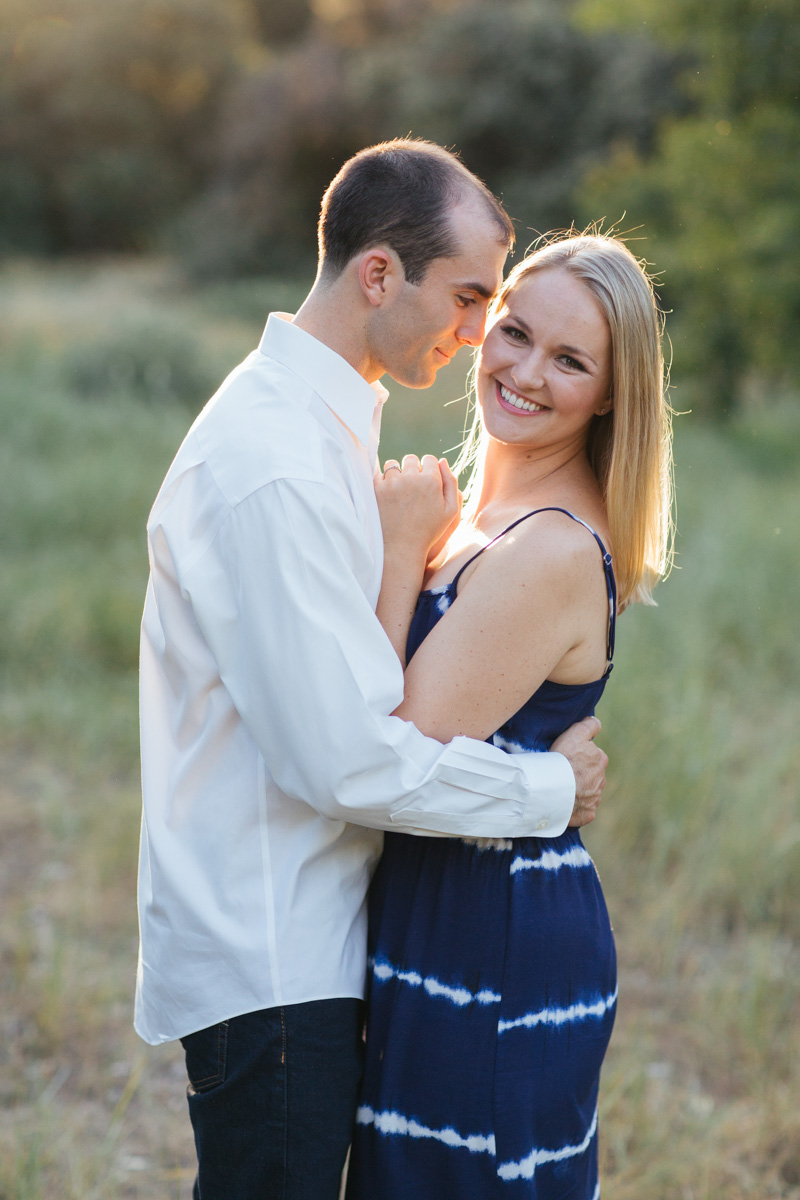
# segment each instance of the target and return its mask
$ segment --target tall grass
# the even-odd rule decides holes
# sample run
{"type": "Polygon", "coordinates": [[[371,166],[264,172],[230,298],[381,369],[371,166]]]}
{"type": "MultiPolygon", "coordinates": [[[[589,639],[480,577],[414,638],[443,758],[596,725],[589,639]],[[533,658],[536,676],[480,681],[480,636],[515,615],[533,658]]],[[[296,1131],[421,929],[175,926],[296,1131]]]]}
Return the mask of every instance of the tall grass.
{"type": "Polygon", "coordinates": [[[800,642],[797,619],[800,548],[800,488],[794,471],[751,465],[736,442],[708,429],[683,430],[677,444],[680,490],[678,569],[661,589],[657,611],[631,609],[620,621],[616,673],[603,704],[609,750],[614,760],[611,788],[597,827],[597,850],[614,873],[617,852],[625,855],[625,878],[614,885],[647,901],[662,933],[673,920],[727,931],[769,923],[792,938],[800,935],[800,815],[797,804],[800,744],[795,732],[800,721],[800,642]]]}
{"type": "Polygon", "coordinates": [[[797,782],[800,771],[797,610],[800,549],[800,486],[786,450],[793,441],[795,462],[800,445],[793,417],[786,413],[783,442],[774,458],[748,454],[738,427],[726,435],[685,422],[678,438],[679,568],[660,590],[658,610],[630,610],[620,621],[615,671],[602,704],[603,742],[611,758],[610,780],[598,820],[586,835],[606,887],[622,962],[620,1014],[604,1079],[605,1171],[613,1198],[795,1196],[800,1179],[800,1119],[790,1097],[800,1095],[800,811],[797,782]]]}
{"type": "MultiPolygon", "coordinates": [[[[0,277],[0,314],[6,314],[0,404],[4,434],[0,448],[0,954],[0,1200],[190,1196],[192,1160],[179,1050],[142,1048],[129,1027],[135,948],[134,880],[139,806],[136,763],[136,645],[146,568],[143,528],[149,505],[185,427],[206,396],[167,388],[138,368],[107,371],[121,351],[147,366],[148,328],[161,324],[173,334],[159,343],[172,379],[222,375],[256,342],[267,307],[291,307],[296,290],[284,282],[188,293],[162,267],[138,265],[45,274],[17,270],[0,277]],[[84,386],[88,377],[106,380],[100,392],[84,386]]],[[[799,436],[794,410],[775,403],[723,433],[682,417],[678,432],[679,568],[658,592],[658,609],[631,609],[619,621],[617,663],[600,712],[611,768],[600,816],[586,836],[604,882],[617,934],[621,971],[620,1014],[604,1074],[601,1117],[605,1194],[613,1200],[800,1197],[800,1011],[800,820],[796,781],[800,767],[797,616],[800,527],[799,436]]],[[[445,449],[456,441],[464,414],[441,403],[463,387],[456,367],[434,395],[394,390],[384,427],[384,453],[445,449]]]]}

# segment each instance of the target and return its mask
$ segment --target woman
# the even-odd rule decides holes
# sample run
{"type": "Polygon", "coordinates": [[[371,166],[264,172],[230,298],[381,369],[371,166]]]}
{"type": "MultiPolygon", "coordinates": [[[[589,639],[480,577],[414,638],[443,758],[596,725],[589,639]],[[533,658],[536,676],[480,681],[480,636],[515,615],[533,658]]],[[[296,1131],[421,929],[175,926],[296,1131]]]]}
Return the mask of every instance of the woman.
{"type": "MultiPolygon", "coordinates": [[[[476,366],[477,422],[468,448],[476,462],[461,524],[440,554],[430,561],[435,520],[417,460],[389,463],[377,487],[388,555],[378,615],[407,664],[405,698],[397,713],[444,742],[459,734],[487,738],[509,750],[546,750],[562,730],[593,711],[611,669],[617,611],[633,601],[651,602],[650,589],[668,565],[670,526],[670,442],[658,312],[647,276],[623,244],[610,236],[573,236],[551,241],[514,268],[494,306],[492,322],[476,366]]],[[[599,1072],[612,1028],[617,995],[613,936],[598,877],[576,828],[554,839],[462,840],[389,834],[371,892],[367,1059],[348,1182],[348,1200],[479,1200],[491,1197],[591,1200],[599,1195],[596,1128],[599,1072]]]]}

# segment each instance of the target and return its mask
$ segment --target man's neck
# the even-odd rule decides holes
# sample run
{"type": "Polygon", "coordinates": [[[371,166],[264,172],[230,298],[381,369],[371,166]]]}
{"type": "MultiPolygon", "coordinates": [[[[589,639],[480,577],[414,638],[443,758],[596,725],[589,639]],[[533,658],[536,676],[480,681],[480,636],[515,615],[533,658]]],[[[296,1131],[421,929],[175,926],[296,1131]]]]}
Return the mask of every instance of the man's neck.
{"type": "Polygon", "coordinates": [[[343,358],[369,383],[377,381],[384,372],[382,365],[372,362],[364,332],[364,322],[345,290],[333,285],[323,285],[318,278],[293,320],[293,324],[311,335],[343,358]]]}

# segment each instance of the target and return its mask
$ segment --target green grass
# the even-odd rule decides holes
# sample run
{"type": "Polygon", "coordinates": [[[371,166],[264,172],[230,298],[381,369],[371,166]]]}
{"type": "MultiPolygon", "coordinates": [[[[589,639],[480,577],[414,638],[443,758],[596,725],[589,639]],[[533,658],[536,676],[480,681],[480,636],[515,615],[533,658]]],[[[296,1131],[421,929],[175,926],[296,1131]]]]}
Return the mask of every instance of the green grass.
{"type": "MultiPolygon", "coordinates": [[[[20,265],[0,275],[2,444],[0,451],[0,822],[0,1200],[189,1197],[193,1161],[178,1049],[141,1047],[129,1027],[135,954],[135,868],[139,812],[136,725],[136,639],[147,570],[143,528],[147,511],[184,429],[213,386],[257,340],[267,309],[295,304],[300,286],[264,281],[192,292],[163,264],[145,262],[38,271],[20,265]],[[158,376],[146,376],[151,345],[162,355],[158,376]]],[[[800,889],[798,564],[800,560],[800,429],[791,396],[755,409],[723,433],[684,416],[678,423],[679,568],[658,591],[658,609],[632,609],[620,619],[616,666],[600,711],[611,764],[604,803],[586,839],[601,872],[617,934],[621,973],[619,1016],[604,1074],[601,1115],[605,1194],[615,1200],[730,1200],[800,1196],[800,1012],[800,889]]],[[[458,439],[464,405],[443,406],[462,391],[463,363],[428,394],[395,389],[385,415],[383,455],[446,449],[458,439]]]]}
{"type": "MultiPolygon", "coordinates": [[[[678,569],[658,592],[658,610],[633,609],[620,620],[617,665],[601,714],[608,726],[606,741],[617,764],[597,836],[613,872],[612,844],[626,854],[626,878],[634,882],[640,898],[654,869],[658,873],[653,905],[661,909],[663,879],[682,897],[681,919],[727,929],[769,922],[795,937],[800,933],[800,820],[796,801],[800,743],[794,733],[800,719],[800,699],[794,686],[800,672],[800,640],[797,636],[797,563],[800,558],[800,491],[795,476],[781,471],[766,473],[747,464],[732,439],[702,428],[682,430],[677,443],[679,467],[678,569]],[[623,795],[624,815],[616,808],[623,795]]],[[[676,910],[671,897],[664,910],[676,910]]]]}
{"type": "Polygon", "coordinates": [[[785,444],[773,471],[742,453],[738,429],[726,435],[684,422],[678,440],[679,568],[660,589],[658,610],[633,609],[620,620],[615,670],[600,713],[605,725],[601,740],[611,758],[610,779],[598,821],[585,838],[600,868],[617,934],[622,967],[619,1022],[605,1072],[603,1117],[606,1176],[614,1198],[796,1196],[800,1175],[800,1122],[789,1099],[800,1088],[800,951],[800,812],[796,793],[800,767],[796,566],[800,550],[800,490],[796,477],[785,470],[785,444]]]}

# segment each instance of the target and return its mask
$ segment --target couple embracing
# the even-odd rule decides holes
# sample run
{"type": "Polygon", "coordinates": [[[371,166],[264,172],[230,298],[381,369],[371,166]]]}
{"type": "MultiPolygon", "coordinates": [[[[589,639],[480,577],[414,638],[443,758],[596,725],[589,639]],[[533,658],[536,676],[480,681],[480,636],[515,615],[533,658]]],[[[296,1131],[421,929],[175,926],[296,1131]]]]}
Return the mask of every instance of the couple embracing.
{"type": "Polygon", "coordinates": [[[190,429],[164,481],[147,524],[151,572],[142,627],[141,716],[144,803],[139,888],[141,939],[135,1028],[150,1043],[181,1039],[189,1078],[189,1106],[199,1161],[195,1200],[336,1200],[348,1148],[348,1200],[597,1197],[597,1084],[616,1009],[615,946],[600,884],[578,830],[594,818],[606,770],[593,713],[611,669],[617,615],[629,602],[646,601],[667,557],[669,446],[657,309],[647,276],[623,244],[610,237],[569,237],[546,244],[501,279],[514,228],[496,198],[455,157],[428,142],[398,141],[364,150],[344,165],[322,199],[317,280],[295,317],[271,315],[259,347],[230,375],[190,429]],[[383,375],[422,389],[462,345],[479,346],[471,473],[463,514],[455,475],[430,455],[377,466],[383,375]]]}

